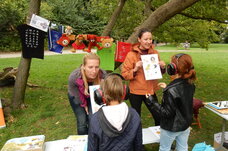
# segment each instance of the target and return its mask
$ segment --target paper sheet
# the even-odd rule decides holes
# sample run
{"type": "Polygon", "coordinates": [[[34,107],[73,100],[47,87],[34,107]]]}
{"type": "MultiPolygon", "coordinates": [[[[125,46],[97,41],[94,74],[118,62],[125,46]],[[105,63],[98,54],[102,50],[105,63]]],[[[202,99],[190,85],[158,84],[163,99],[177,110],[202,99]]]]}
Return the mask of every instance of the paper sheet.
{"type": "Polygon", "coordinates": [[[146,81],[147,80],[161,79],[162,77],[161,71],[159,63],[158,56],[157,54],[150,54],[148,55],[141,55],[141,57],[143,64],[143,68],[146,81]]]}

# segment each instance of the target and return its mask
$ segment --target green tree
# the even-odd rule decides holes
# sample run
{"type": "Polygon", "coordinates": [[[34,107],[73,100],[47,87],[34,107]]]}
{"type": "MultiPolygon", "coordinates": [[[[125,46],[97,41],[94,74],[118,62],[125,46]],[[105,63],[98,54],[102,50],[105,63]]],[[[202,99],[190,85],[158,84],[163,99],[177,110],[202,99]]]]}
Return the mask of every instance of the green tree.
{"type": "MultiPolygon", "coordinates": [[[[111,36],[118,39],[129,37],[132,32],[138,29],[135,27],[141,28],[140,24],[144,22],[143,26],[148,27],[152,30],[154,35],[158,40],[162,41],[178,43],[183,41],[188,40],[192,42],[197,42],[204,48],[208,47],[208,44],[212,42],[217,42],[219,37],[218,31],[219,29],[217,28],[218,24],[224,24],[227,17],[226,9],[225,0],[216,0],[208,1],[204,0],[198,1],[188,1],[190,2],[194,2],[182,11],[177,11],[177,7],[186,3],[182,1],[178,1],[156,0],[128,0],[125,4],[123,9],[112,31],[111,36]],[[167,16],[168,12],[165,11],[157,13],[159,15],[153,15],[150,20],[146,21],[144,20],[148,19],[148,16],[154,14],[159,11],[162,7],[166,9],[170,12],[176,9],[176,12],[174,12],[172,17],[167,16]],[[162,17],[164,21],[159,21],[162,17]],[[205,28],[201,28],[201,26],[205,26],[205,28]],[[162,16],[168,17],[167,19],[162,16]],[[147,25],[144,23],[147,22],[147,25]]],[[[106,0],[93,0],[90,7],[94,7],[93,12],[98,16],[102,16],[104,21],[108,22],[111,15],[114,10],[117,6],[117,1],[113,1],[109,2],[106,0]]],[[[136,39],[135,37],[132,39],[136,39]]]]}
{"type": "Polygon", "coordinates": [[[219,30],[218,25],[218,23],[214,22],[210,22],[202,20],[196,20],[184,17],[185,16],[178,15],[171,19],[155,30],[154,35],[156,35],[156,40],[163,42],[169,42],[173,43],[177,45],[186,41],[190,42],[191,43],[197,42],[202,48],[207,48],[209,43],[215,42],[219,42],[219,36],[220,35],[215,32],[219,30]]]}
{"type": "Polygon", "coordinates": [[[225,19],[228,17],[226,11],[225,5],[225,1],[224,0],[220,1],[212,0],[214,1],[207,1],[203,0],[190,7],[177,15],[157,28],[154,33],[156,35],[156,39],[161,41],[168,42],[172,42],[178,44],[187,40],[188,41],[192,43],[193,42],[197,42],[202,48],[206,48],[207,49],[209,44],[213,42],[219,42],[221,33],[223,33],[225,24],[225,19]]]}
{"type": "Polygon", "coordinates": [[[90,8],[86,6],[90,3],[87,3],[83,0],[71,1],[73,0],[63,0],[65,1],[57,0],[47,0],[48,6],[49,4],[52,8],[52,10],[53,16],[50,18],[52,22],[59,24],[67,25],[72,26],[76,34],[88,33],[95,34],[101,34],[102,31],[104,26],[104,22],[103,22],[96,16],[92,14],[90,8]]]}
{"type": "MultiPolygon", "coordinates": [[[[125,3],[123,8],[111,31],[112,32],[107,35],[113,36],[112,37],[117,40],[123,39],[127,39],[133,31],[135,27],[137,27],[139,23],[141,23],[144,19],[143,15],[144,3],[138,0],[127,0],[125,3]]],[[[107,23],[110,21],[110,17],[116,8],[117,6],[118,8],[119,1],[99,0],[93,0],[92,2],[91,0],[90,6],[93,14],[94,14],[105,22],[107,23]]]]}
{"type": "Polygon", "coordinates": [[[0,49],[2,50],[6,49],[7,51],[8,49],[19,50],[21,47],[17,44],[20,42],[19,37],[16,32],[16,27],[20,24],[24,23],[25,21],[26,16],[26,12],[23,10],[27,10],[27,1],[25,0],[18,1],[8,0],[2,0],[0,4],[0,8],[1,12],[0,17],[0,35],[1,33],[0,42],[0,49]]]}

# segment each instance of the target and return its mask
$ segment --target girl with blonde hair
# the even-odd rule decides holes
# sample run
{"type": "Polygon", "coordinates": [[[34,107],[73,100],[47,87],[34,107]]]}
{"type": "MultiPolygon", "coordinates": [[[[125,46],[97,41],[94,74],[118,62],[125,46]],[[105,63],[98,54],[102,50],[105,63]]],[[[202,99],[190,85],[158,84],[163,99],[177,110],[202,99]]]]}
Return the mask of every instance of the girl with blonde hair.
{"type": "Polygon", "coordinates": [[[90,85],[95,85],[100,84],[101,79],[103,79],[106,74],[105,70],[100,69],[100,60],[99,56],[94,53],[87,53],[83,58],[83,63],[80,67],[76,69],[70,74],[68,84],[68,96],[70,103],[70,104],[75,115],[77,120],[77,134],[79,135],[83,135],[88,134],[88,133],[89,114],[91,113],[91,106],[89,94],[89,90],[88,89],[90,85]]]}

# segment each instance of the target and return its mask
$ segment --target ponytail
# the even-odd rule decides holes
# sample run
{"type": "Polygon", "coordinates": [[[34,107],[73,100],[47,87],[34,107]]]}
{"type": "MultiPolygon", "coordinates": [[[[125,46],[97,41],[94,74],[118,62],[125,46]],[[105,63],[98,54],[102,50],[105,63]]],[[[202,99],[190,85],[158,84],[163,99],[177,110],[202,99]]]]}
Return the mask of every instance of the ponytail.
{"type": "Polygon", "coordinates": [[[179,58],[178,57],[178,61],[175,57],[172,58],[172,62],[176,64],[177,66],[177,71],[179,75],[180,75],[182,79],[188,79],[189,81],[189,83],[193,83],[197,78],[196,77],[196,71],[195,71],[191,56],[187,54],[185,54],[179,58]]]}

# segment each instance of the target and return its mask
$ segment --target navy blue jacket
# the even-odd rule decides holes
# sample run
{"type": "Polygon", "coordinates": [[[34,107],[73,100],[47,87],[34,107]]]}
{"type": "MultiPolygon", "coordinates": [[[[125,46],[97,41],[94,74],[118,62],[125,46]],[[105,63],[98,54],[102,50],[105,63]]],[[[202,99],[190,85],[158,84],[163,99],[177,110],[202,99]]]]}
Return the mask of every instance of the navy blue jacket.
{"type": "Polygon", "coordinates": [[[129,112],[127,118],[122,127],[122,131],[119,131],[110,124],[104,115],[102,108],[100,110],[93,115],[92,116],[90,122],[88,138],[88,151],[141,151],[142,149],[142,131],[141,122],[140,118],[138,114],[134,109],[130,108],[129,107],[129,112]]]}

